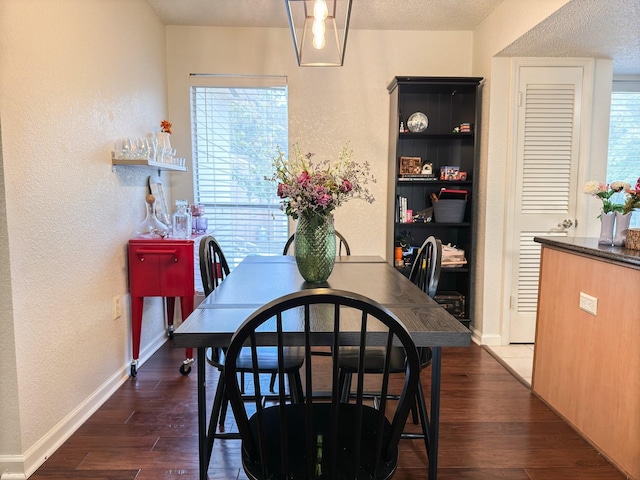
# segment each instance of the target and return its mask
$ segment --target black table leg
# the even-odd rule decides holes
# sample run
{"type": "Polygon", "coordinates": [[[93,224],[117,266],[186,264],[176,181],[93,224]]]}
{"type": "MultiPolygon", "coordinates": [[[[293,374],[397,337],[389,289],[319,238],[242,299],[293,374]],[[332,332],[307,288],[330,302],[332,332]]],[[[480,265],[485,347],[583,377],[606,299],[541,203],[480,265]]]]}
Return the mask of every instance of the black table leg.
{"type": "Polygon", "coordinates": [[[209,459],[207,444],[207,424],[206,391],[205,368],[206,370],[205,357],[206,353],[205,348],[197,348],[197,375],[198,383],[197,392],[198,408],[199,462],[199,480],[207,480],[207,474],[209,459]]]}
{"type": "Polygon", "coordinates": [[[429,428],[429,447],[428,458],[429,462],[428,477],[429,480],[437,480],[437,474],[438,441],[439,429],[440,390],[441,370],[441,347],[432,347],[432,356],[431,367],[432,371],[431,392],[431,410],[429,428]]]}

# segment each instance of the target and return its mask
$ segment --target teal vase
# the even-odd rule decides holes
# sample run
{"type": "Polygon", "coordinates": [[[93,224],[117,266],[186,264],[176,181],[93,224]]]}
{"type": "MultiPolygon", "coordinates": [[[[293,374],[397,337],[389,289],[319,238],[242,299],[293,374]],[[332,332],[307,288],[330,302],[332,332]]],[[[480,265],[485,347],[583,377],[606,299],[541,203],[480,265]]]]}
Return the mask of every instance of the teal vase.
{"type": "Polygon", "coordinates": [[[336,240],[333,215],[301,215],[298,219],[295,235],[294,242],[296,264],[303,278],[308,282],[314,283],[325,282],[331,274],[335,263],[336,249],[336,240]]]}

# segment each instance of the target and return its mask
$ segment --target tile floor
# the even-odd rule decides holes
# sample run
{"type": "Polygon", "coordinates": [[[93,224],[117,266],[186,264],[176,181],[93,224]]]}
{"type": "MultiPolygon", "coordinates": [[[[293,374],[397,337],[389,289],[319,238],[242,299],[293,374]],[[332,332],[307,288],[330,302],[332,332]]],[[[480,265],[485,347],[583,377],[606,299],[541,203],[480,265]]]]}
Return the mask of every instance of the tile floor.
{"type": "Polygon", "coordinates": [[[502,364],[517,378],[523,383],[529,387],[531,386],[531,382],[533,362],[533,356],[534,344],[512,344],[501,346],[485,346],[485,349],[490,353],[502,364]]]}

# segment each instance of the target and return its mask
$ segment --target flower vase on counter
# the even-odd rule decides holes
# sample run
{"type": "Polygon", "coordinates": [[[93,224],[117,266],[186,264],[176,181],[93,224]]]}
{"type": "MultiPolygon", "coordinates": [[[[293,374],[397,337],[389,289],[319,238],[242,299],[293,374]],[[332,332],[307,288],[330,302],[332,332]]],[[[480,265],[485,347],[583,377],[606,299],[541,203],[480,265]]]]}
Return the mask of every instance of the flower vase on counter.
{"type": "Polygon", "coordinates": [[[298,219],[294,240],[295,260],[301,275],[306,281],[315,283],[324,282],[329,278],[335,264],[336,246],[336,240],[333,215],[329,214],[321,215],[315,215],[301,214],[298,219]]]}
{"type": "Polygon", "coordinates": [[[606,213],[603,211],[601,211],[600,219],[601,221],[601,226],[599,239],[597,244],[606,245],[612,245],[614,236],[615,212],[606,213]]]}
{"type": "Polygon", "coordinates": [[[615,231],[613,239],[613,245],[618,246],[624,246],[632,215],[632,213],[623,214],[619,212],[615,212],[615,231]]]}

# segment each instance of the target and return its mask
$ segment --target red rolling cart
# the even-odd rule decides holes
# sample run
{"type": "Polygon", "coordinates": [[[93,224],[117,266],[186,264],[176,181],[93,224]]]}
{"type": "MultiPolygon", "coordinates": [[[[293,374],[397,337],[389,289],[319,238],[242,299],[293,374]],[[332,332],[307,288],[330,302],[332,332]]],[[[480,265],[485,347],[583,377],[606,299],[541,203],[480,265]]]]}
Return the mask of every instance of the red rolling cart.
{"type": "MultiPolygon", "coordinates": [[[[130,240],[128,246],[129,284],[131,298],[133,358],[131,365],[131,376],[136,377],[139,354],[144,297],[159,296],[166,298],[167,312],[167,335],[173,338],[173,321],[176,296],[180,298],[181,315],[183,322],[194,309],[194,246],[196,239],[156,239],[136,238],[130,240]]],[[[188,348],[180,372],[184,375],[189,374],[194,360],[192,349],[188,348]]]]}

